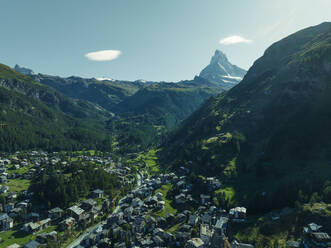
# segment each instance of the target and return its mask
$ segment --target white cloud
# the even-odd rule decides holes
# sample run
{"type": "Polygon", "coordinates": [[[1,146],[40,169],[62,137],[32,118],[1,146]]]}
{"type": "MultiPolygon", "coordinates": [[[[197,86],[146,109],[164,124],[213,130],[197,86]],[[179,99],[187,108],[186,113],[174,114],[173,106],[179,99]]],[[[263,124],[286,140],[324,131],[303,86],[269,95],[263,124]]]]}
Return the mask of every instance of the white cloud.
{"type": "Polygon", "coordinates": [[[241,43],[251,43],[252,41],[253,40],[249,40],[237,35],[233,35],[235,36],[231,36],[221,39],[219,42],[220,44],[225,45],[231,45],[241,43]]]}
{"type": "Polygon", "coordinates": [[[92,52],[85,54],[86,55],[84,56],[90,60],[97,61],[110,61],[115,59],[118,58],[121,53],[121,51],[117,50],[102,50],[100,51],[92,52]]]}
{"type": "Polygon", "coordinates": [[[116,81],[114,79],[106,77],[99,77],[97,78],[96,79],[96,80],[101,81],[116,81]]]}

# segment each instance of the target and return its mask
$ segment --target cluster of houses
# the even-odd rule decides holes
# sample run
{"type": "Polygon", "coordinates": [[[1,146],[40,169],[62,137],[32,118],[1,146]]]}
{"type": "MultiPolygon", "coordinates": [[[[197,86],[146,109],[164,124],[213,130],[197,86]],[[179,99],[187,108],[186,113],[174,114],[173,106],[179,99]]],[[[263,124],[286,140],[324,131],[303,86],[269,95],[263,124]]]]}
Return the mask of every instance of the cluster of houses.
{"type": "Polygon", "coordinates": [[[303,247],[306,248],[326,248],[331,247],[331,238],[328,233],[324,232],[323,233],[323,228],[322,226],[315,223],[311,223],[309,224],[303,228],[302,243],[303,247]]]}
{"type": "MultiPolygon", "coordinates": [[[[83,162],[91,162],[101,165],[104,170],[118,176],[123,184],[131,184],[137,181],[137,186],[122,198],[111,215],[101,222],[101,217],[106,217],[112,207],[113,203],[102,190],[96,189],[90,192],[89,198],[78,202],[65,209],[58,207],[50,209],[43,207],[37,208],[31,204],[33,193],[28,190],[19,193],[12,192],[6,184],[10,179],[29,179],[41,171],[45,165],[55,165],[60,163],[64,166],[69,162],[57,153],[33,152],[22,154],[18,153],[8,158],[0,159],[0,193],[5,193],[6,203],[0,205],[0,231],[7,231],[19,226],[20,230],[28,235],[35,234],[36,239],[25,244],[24,248],[34,248],[47,247],[48,242],[56,242],[59,238],[58,232],[71,233],[74,229],[82,232],[94,223],[99,223],[93,230],[85,233],[76,248],[97,248],[112,247],[116,248],[133,247],[137,248],[172,247],[203,248],[239,248],[243,247],[254,248],[252,244],[245,244],[235,239],[229,240],[228,230],[231,223],[245,222],[247,212],[245,207],[238,206],[227,211],[214,205],[212,192],[222,187],[220,180],[214,176],[205,179],[207,190],[198,195],[193,193],[193,186],[185,175],[189,174],[189,169],[183,167],[181,177],[173,173],[161,174],[151,177],[134,174],[131,168],[112,161],[110,156],[77,155],[76,159],[83,162]],[[165,185],[171,185],[171,194],[163,195],[159,189],[165,185]],[[174,214],[165,212],[166,207],[171,203],[176,210],[174,214]],[[23,167],[29,167],[22,173],[8,173],[9,170],[18,170],[23,167]],[[46,230],[49,226],[56,227],[51,229],[46,230]]],[[[323,231],[321,226],[311,223],[304,228],[301,244],[297,242],[291,243],[292,247],[314,248],[331,246],[331,237],[323,231]]],[[[276,220],[287,213],[271,214],[272,220],[276,220]]],[[[13,244],[9,248],[17,248],[19,245],[13,244]]]]}
{"type": "Polygon", "coordinates": [[[228,224],[232,221],[244,221],[246,217],[246,209],[242,207],[231,210],[231,214],[224,210],[212,205],[210,197],[201,197],[201,199],[193,199],[190,195],[192,186],[186,182],[185,176],[178,177],[173,173],[169,173],[143,179],[140,185],[120,200],[117,208],[97,230],[85,236],[77,248],[98,247],[116,247],[114,248],[135,247],[149,248],[156,247],[202,247],[206,248],[211,247],[245,247],[254,247],[247,244],[241,244],[238,240],[233,240],[231,244],[227,238],[227,230],[228,224]],[[177,201],[178,195],[174,196],[173,200],[176,204],[184,206],[187,202],[191,200],[199,203],[200,207],[195,211],[185,209],[175,214],[167,213],[166,216],[157,214],[165,207],[166,196],[156,190],[166,184],[171,184],[176,188],[180,195],[184,195],[186,201],[180,202],[177,201]]]}
{"type": "MultiPolygon", "coordinates": [[[[109,212],[111,206],[111,202],[108,198],[104,197],[104,194],[102,190],[96,189],[91,194],[91,198],[85,200],[66,209],[62,209],[58,207],[49,210],[45,212],[36,213],[32,212],[26,212],[24,223],[21,227],[22,231],[28,234],[36,234],[41,232],[50,226],[56,226],[56,230],[61,231],[83,230],[97,218],[105,213],[109,212]],[[99,205],[97,202],[100,198],[102,198],[99,205]]],[[[42,233],[37,235],[37,239],[26,244],[24,247],[45,247],[41,245],[48,243],[50,241],[57,241],[57,231],[53,231],[49,233],[42,233]]],[[[3,231],[12,229],[14,226],[14,219],[10,217],[7,213],[2,213],[0,216],[0,227],[3,231]]],[[[15,208],[24,207],[21,205],[15,204],[15,208]]]]}
{"type": "MultiPolygon", "coordinates": [[[[102,190],[96,189],[90,192],[90,198],[80,201],[66,209],[62,209],[58,207],[51,209],[47,209],[47,205],[33,204],[32,198],[34,193],[29,190],[25,190],[18,193],[11,191],[6,184],[12,179],[18,180],[23,179],[30,179],[34,176],[38,175],[46,166],[51,166],[61,164],[65,167],[72,155],[68,156],[64,156],[57,153],[51,153],[34,151],[32,152],[18,152],[13,155],[7,154],[6,158],[0,160],[0,184],[0,194],[3,194],[5,202],[0,202],[0,232],[15,230],[20,230],[28,235],[33,234],[37,234],[37,239],[26,244],[25,247],[44,247],[48,241],[55,241],[57,238],[57,232],[53,231],[49,233],[40,233],[50,226],[58,231],[65,232],[74,230],[83,230],[91,224],[98,220],[111,210],[113,203],[102,190]],[[27,168],[23,170],[18,170],[25,167],[27,168]]],[[[112,161],[110,157],[101,157],[76,155],[75,160],[90,162],[102,165],[103,168],[111,173],[124,177],[126,183],[131,183],[136,180],[135,177],[130,175],[130,171],[126,168],[122,169],[112,161]]],[[[56,173],[61,173],[61,170],[56,173]]]]}

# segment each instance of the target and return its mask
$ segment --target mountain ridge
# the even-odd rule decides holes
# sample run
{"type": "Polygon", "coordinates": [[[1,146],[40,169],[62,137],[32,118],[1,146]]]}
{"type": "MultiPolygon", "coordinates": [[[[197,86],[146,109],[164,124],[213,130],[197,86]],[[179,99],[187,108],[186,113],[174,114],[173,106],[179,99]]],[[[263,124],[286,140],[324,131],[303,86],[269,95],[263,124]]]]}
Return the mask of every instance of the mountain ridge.
{"type": "MultiPolygon", "coordinates": [[[[277,193],[297,181],[297,186],[291,186],[295,191],[308,176],[312,183],[315,179],[321,183],[330,172],[328,164],[331,143],[328,139],[331,134],[328,127],[331,123],[331,101],[329,97],[331,93],[331,23],[325,23],[297,32],[270,46],[261,58],[256,61],[241,82],[230,90],[211,98],[197,111],[186,120],[182,126],[164,146],[160,156],[175,169],[184,165],[198,173],[205,175],[220,175],[235,192],[235,201],[248,204],[249,197],[255,201],[254,195],[263,192],[269,192],[271,202],[278,197],[277,193]],[[314,166],[325,174],[319,174],[318,180],[311,174],[314,166]]],[[[293,205],[297,195],[289,197],[287,202],[293,205]]]]}

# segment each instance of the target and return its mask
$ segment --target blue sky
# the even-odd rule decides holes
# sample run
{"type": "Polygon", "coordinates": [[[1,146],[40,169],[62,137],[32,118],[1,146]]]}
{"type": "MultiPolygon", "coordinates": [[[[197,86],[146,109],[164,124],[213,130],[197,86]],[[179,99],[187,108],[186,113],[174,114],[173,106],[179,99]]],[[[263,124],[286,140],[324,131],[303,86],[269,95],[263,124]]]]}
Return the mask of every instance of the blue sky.
{"type": "Polygon", "coordinates": [[[105,77],[127,80],[141,79],[159,81],[176,81],[193,78],[197,74],[208,64],[216,48],[226,52],[231,62],[247,70],[257,58],[262,55],[265,49],[274,42],[300,29],[327,21],[331,21],[331,0],[275,0],[271,1],[261,0],[106,0],[0,0],[0,62],[13,67],[16,63],[32,69],[36,72],[62,76],[105,77]],[[230,36],[238,36],[223,44],[219,42],[230,36]],[[92,53],[105,50],[109,52],[98,54],[92,53]],[[228,44],[232,41],[243,41],[235,44],[228,44]]]}

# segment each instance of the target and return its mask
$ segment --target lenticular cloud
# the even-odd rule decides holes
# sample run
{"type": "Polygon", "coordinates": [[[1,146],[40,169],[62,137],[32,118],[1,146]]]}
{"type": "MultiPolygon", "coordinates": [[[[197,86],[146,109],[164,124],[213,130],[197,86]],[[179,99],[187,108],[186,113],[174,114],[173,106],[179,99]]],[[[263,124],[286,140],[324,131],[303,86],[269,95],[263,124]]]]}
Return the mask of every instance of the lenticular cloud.
{"type": "Polygon", "coordinates": [[[89,59],[89,60],[96,61],[110,61],[118,58],[121,53],[121,51],[117,50],[102,50],[100,51],[92,52],[85,54],[85,57],[89,59]]]}
{"type": "Polygon", "coordinates": [[[244,38],[240,36],[234,35],[236,36],[230,36],[220,40],[220,44],[225,45],[229,45],[241,43],[250,43],[253,41],[244,38]]]}

